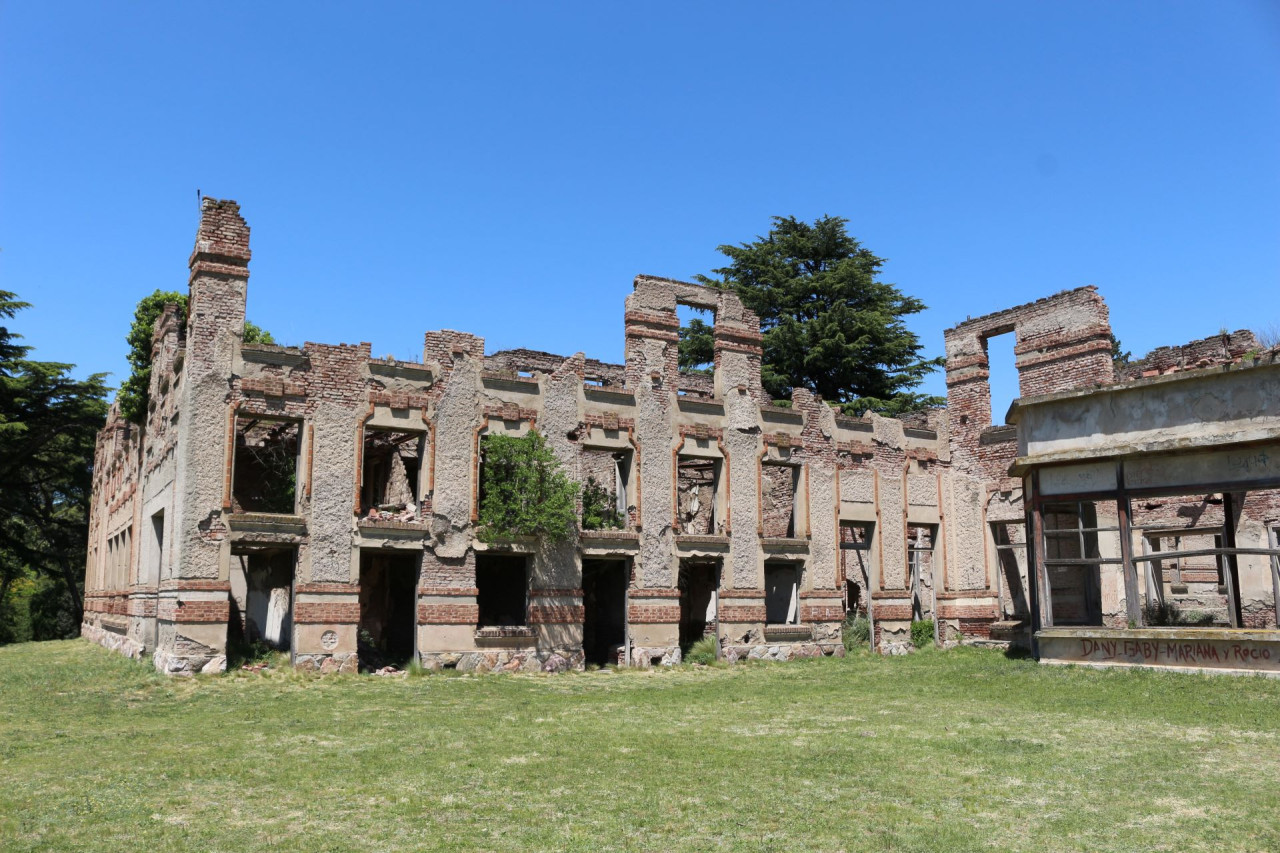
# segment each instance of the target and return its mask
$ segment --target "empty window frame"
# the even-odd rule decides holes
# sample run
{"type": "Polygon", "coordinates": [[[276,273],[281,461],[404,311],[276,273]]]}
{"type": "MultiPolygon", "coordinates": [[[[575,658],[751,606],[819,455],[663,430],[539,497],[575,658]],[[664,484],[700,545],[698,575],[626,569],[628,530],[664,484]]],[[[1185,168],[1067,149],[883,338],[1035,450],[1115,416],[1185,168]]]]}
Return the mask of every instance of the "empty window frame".
{"type": "Polygon", "coordinates": [[[908,573],[912,598],[913,619],[921,619],[932,613],[932,601],[927,609],[924,600],[926,591],[933,588],[933,556],[936,528],[932,525],[921,525],[909,524],[907,528],[907,549],[908,573]]]}
{"type": "Polygon", "coordinates": [[[476,558],[476,578],[478,613],[478,628],[525,626],[527,621],[527,610],[528,560],[526,556],[478,554],[476,558]]]}
{"type": "Polygon", "coordinates": [[[994,521],[990,522],[998,566],[997,579],[997,591],[1003,617],[1025,618],[1031,613],[1026,593],[1025,578],[1028,571],[1025,522],[1020,520],[1010,521],[994,521]]]}
{"type": "Polygon", "coordinates": [[[799,624],[799,598],[801,567],[795,563],[775,561],[767,561],[764,568],[765,578],[765,598],[766,624],[775,625],[799,624]]]}
{"type": "Polygon", "coordinates": [[[635,509],[630,487],[632,453],[628,450],[585,447],[581,454],[581,465],[583,481],[582,506],[582,525],[584,530],[613,529],[629,529],[635,525],[635,509]]]}
{"type": "Polygon", "coordinates": [[[296,510],[297,476],[301,429],[301,421],[260,418],[256,416],[240,414],[236,419],[232,488],[232,507],[234,512],[293,514],[296,510]]]}
{"type": "Polygon", "coordinates": [[[1155,559],[1146,562],[1150,568],[1150,581],[1158,581],[1174,595],[1187,594],[1191,584],[1224,585],[1223,556],[1215,554],[1197,554],[1193,552],[1223,548],[1223,533],[1220,527],[1210,528],[1156,531],[1143,530],[1143,552],[1155,559]]]}
{"type": "Polygon", "coordinates": [[[1206,525],[1175,529],[1146,527],[1141,530],[1141,556],[1135,558],[1142,579],[1145,602],[1143,616],[1145,624],[1213,627],[1231,627],[1233,606],[1226,574],[1228,569],[1226,556],[1219,552],[1225,545],[1225,532],[1222,526],[1206,525]]]}
{"type": "Polygon", "coordinates": [[[418,431],[399,431],[372,428],[365,430],[361,478],[361,508],[370,518],[387,517],[392,520],[407,521],[417,520],[420,512],[420,480],[425,448],[425,433],[418,431]]]}
{"type": "Polygon", "coordinates": [[[1120,564],[1118,515],[1116,524],[1100,524],[1097,505],[1092,501],[1046,503],[1042,509],[1044,536],[1044,564],[1049,580],[1053,623],[1067,625],[1101,625],[1101,566],[1120,564]],[[1107,544],[1105,556],[1102,542],[1107,544]]]}
{"type": "Polygon", "coordinates": [[[988,335],[982,342],[988,361],[988,385],[990,397],[990,425],[1005,425],[1007,412],[1013,400],[1019,397],[1020,376],[1016,364],[1016,334],[1010,329],[1005,332],[988,335]]]}
{"type": "MultiPolygon", "coordinates": [[[[715,311],[711,308],[677,303],[677,318],[680,325],[679,334],[681,343],[679,365],[679,373],[695,375],[710,375],[714,368],[714,328],[716,320],[715,311]]],[[[710,397],[710,392],[699,387],[682,389],[682,393],[703,397],[710,397]]]]}
{"type": "Polygon", "coordinates": [[[846,598],[846,611],[865,612],[865,596],[870,588],[871,571],[870,560],[873,526],[871,522],[857,522],[841,521],[840,526],[840,544],[841,571],[845,582],[846,598]]]}
{"type": "Polygon", "coordinates": [[[717,505],[721,466],[721,460],[707,457],[679,456],[677,463],[677,521],[681,534],[714,535],[720,531],[719,511],[717,505]]]}
{"type": "Polygon", "coordinates": [[[761,464],[761,495],[762,535],[767,538],[792,538],[796,536],[796,499],[801,470],[799,465],[767,463],[761,464]]]}

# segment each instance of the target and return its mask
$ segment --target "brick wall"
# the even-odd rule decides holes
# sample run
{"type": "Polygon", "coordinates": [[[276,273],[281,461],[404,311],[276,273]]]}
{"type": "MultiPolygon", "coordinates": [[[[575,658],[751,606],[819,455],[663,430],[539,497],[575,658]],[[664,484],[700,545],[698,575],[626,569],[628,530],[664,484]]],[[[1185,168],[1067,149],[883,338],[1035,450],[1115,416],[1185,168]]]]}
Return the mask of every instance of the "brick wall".
{"type": "Polygon", "coordinates": [[[966,473],[989,478],[1006,457],[1002,450],[980,451],[982,434],[993,425],[993,418],[1003,421],[1005,412],[991,412],[987,342],[992,337],[1013,332],[1020,396],[1031,396],[1112,383],[1115,375],[1111,360],[1111,331],[1107,305],[1092,285],[1062,292],[1034,302],[968,320],[944,332],[947,358],[948,416],[955,465],[966,473]]]}
{"type": "Polygon", "coordinates": [[[1125,381],[1179,371],[1239,362],[1245,353],[1261,349],[1253,332],[1245,330],[1239,330],[1234,332],[1215,335],[1181,345],[1159,347],[1142,358],[1132,361],[1123,368],[1121,379],[1125,381]]]}

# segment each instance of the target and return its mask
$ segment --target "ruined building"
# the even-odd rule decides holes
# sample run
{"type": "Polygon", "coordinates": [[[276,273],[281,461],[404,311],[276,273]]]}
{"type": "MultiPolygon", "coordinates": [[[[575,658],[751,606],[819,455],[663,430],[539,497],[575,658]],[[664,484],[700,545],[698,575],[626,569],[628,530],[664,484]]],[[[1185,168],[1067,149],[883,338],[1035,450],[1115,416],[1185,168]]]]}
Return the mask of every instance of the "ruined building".
{"type": "MultiPolygon", "coordinates": [[[[843,654],[842,625],[851,611],[869,616],[877,648],[896,651],[908,642],[912,620],[935,618],[939,643],[1032,643],[1046,659],[1165,664],[1115,644],[1188,634],[1277,664],[1275,532],[1280,519],[1280,364],[1245,332],[1158,351],[1115,376],[1106,303],[1090,286],[963,323],[946,332],[948,407],[902,419],[844,417],[804,389],[779,406],[762,392],[760,322],[732,293],[660,278],[638,276],[624,306],[625,364],[520,350],[485,355],[483,338],[455,331],[426,332],[421,363],[372,358],[369,343],[287,347],[242,343],[250,256],[248,228],[234,202],[205,199],[190,267],[188,315],[171,305],[155,325],[150,409],[141,428],[112,413],[98,440],[87,569],[84,635],[173,674],[223,669],[229,644],[260,643],[289,651],[297,668],[347,672],[389,661],[478,671],[564,669],[605,662],[644,666],[677,662],[693,641],[712,634],[725,660],[843,654]],[[568,474],[609,494],[619,526],[578,532],[569,541],[516,540],[500,546],[476,540],[485,437],[540,432],[568,474]],[[678,304],[714,312],[714,375],[678,370],[678,304]],[[1004,426],[992,419],[987,340],[1012,332],[1022,393],[1004,426]]],[[[1183,663],[1214,668],[1209,652],[1183,663]]]]}

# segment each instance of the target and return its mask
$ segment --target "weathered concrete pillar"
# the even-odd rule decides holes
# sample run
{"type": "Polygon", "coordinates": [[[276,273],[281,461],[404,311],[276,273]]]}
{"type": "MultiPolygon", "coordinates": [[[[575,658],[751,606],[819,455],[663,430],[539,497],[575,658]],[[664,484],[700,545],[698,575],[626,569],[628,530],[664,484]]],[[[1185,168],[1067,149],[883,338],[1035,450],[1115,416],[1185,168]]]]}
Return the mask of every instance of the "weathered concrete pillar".
{"type": "Polygon", "coordinates": [[[642,276],[636,278],[633,292],[626,298],[625,323],[626,382],[636,399],[636,439],[642,449],[638,474],[643,492],[639,554],[636,559],[630,609],[631,636],[637,649],[672,649],[678,645],[679,608],[674,596],[679,561],[675,558],[673,494],[674,478],[672,456],[675,446],[674,411],[678,380],[678,322],[675,297],[668,283],[642,276]]]}

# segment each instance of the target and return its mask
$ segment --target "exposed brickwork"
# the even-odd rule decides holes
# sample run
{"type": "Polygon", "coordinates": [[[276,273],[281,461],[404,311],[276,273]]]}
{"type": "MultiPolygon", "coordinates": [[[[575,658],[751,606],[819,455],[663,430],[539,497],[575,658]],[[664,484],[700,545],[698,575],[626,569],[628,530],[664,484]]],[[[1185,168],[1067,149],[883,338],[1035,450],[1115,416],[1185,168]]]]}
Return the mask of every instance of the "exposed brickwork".
{"type": "Polygon", "coordinates": [[[948,416],[955,463],[962,471],[989,479],[1005,475],[998,468],[1012,461],[1010,450],[1002,442],[985,451],[980,448],[981,435],[996,421],[1002,423],[1005,412],[991,412],[987,339],[1005,333],[1015,334],[1015,354],[1019,377],[1019,392],[1024,397],[1114,382],[1114,372],[1110,357],[1110,328],[1107,306],[1093,286],[1066,291],[1023,305],[968,320],[944,332],[947,356],[948,416]]]}
{"type": "Polygon", "coordinates": [[[160,620],[181,623],[227,623],[230,613],[230,603],[226,601],[184,600],[163,599],[158,602],[157,615],[160,620]]]}
{"type": "Polygon", "coordinates": [[[1259,352],[1262,348],[1252,331],[1238,330],[1234,332],[1220,334],[1181,345],[1159,347],[1141,358],[1130,362],[1123,368],[1121,379],[1131,380],[1224,364],[1239,363],[1246,353],[1259,352]]]}
{"type": "Polygon", "coordinates": [[[762,605],[729,605],[721,604],[718,611],[720,621],[728,623],[759,622],[764,622],[766,617],[766,608],[762,605]]]}
{"type": "Polygon", "coordinates": [[[845,616],[844,608],[840,606],[806,605],[801,605],[800,616],[802,623],[833,622],[841,622],[845,616]]]}
{"type": "Polygon", "coordinates": [[[641,605],[631,604],[628,611],[628,622],[635,624],[676,624],[680,622],[680,609],[678,605],[641,605]]]}
{"type": "Polygon", "coordinates": [[[299,602],[294,605],[294,620],[299,623],[318,623],[351,624],[360,622],[360,607],[358,602],[348,601],[334,602],[299,602]]]}
{"type": "Polygon", "coordinates": [[[529,624],[581,624],[585,617],[585,608],[580,605],[530,605],[528,611],[528,618],[529,624]]]}
{"type": "Polygon", "coordinates": [[[419,604],[417,610],[419,624],[426,625],[476,625],[479,620],[479,606],[472,604],[419,604]]]}

